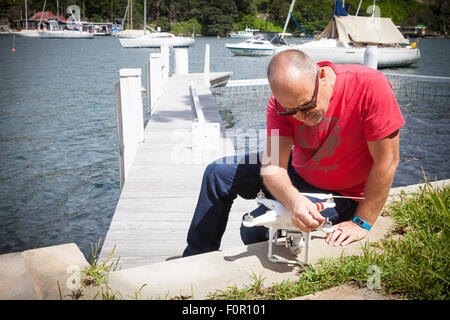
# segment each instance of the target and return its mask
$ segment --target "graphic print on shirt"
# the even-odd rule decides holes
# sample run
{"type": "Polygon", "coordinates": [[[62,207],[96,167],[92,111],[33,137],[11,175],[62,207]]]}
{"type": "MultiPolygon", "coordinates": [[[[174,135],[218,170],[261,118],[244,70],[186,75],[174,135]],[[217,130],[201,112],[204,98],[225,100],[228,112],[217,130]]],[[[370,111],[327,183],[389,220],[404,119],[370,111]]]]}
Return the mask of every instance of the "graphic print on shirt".
{"type": "Polygon", "coordinates": [[[320,160],[333,156],[337,148],[341,143],[340,134],[339,136],[340,127],[337,123],[339,119],[335,117],[329,118],[324,117],[320,123],[312,127],[305,125],[299,126],[295,139],[297,143],[302,149],[300,156],[299,162],[302,166],[306,166],[306,170],[318,170],[323,171],[326,173],[331,170],[338,169],[338,165],[335,161],[332,165],[324,166],[319,166],[320,160]]]}

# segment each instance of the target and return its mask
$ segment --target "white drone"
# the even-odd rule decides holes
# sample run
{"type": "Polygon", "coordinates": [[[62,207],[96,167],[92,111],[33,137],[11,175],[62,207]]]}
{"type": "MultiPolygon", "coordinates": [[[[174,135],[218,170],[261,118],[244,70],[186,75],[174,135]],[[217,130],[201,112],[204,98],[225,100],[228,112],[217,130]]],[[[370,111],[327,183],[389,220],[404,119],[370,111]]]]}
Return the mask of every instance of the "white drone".
{"type": "MultiPolygon", "coordinates": [[[[293,225],[291,212],[282,204],[275,200],[267,199],[261,191],[255,199],[257,203],[265,206],[270,210],[258,217],[254,217],[248,213],[244,217],[243,226],[248,227],[263,226],[269,229],[269,238],[268,259],[272,262],[304,265],[308,263],[308,254],[309,242],[311,238],[311,233],[302,231],[293,225]],[[304,261],[290,260],[274,256],[272,252],[272,244],[280,245],[278,242],[278,230],[281,230],[281,235],[285,238],[284,243],[285,247],[289,247],[292,253],[299,255],[304,247],[304,261]]],[[[336,206],[333,198],[340,198],[363,199],[358,197],[335,196],[331,194],[315,193],[302,193],[303,195],[312,197],[326,201],[315,203],[318,211],[322,211],[328,208],[332,208],[336,206]]],[[[326,221],[318,228],[326,234],[333,232],[333,226],[327,217],[326,221]]]]}

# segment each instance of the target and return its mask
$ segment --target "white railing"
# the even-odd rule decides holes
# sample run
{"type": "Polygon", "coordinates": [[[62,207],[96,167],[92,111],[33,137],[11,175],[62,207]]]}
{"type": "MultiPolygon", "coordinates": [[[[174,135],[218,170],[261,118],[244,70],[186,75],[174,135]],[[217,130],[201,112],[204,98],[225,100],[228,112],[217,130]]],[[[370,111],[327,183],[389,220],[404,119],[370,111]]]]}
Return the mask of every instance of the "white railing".
{"type": "Polygon", "coordinates": [[[195,152],[209,150],[215,150],[219,144],[221,134],[220,133],[220,123],[207,122],[204,115],[203,109],[196,91],[193,81],[190,81],[189,86],[193,109],[193,113],[195,114],[195,118],[192,124],[192,150],[195,152]]]}
{"type": "Polygon", "coordinates": [[[190,81],[189,85],[190,93],[192,101],[193,106],[193,110],[197,121],[200,122],[204,123],[205,121],[203,110],[200,103],[199,98],[197,94],[196,90],[192,81],[190,81]]]}

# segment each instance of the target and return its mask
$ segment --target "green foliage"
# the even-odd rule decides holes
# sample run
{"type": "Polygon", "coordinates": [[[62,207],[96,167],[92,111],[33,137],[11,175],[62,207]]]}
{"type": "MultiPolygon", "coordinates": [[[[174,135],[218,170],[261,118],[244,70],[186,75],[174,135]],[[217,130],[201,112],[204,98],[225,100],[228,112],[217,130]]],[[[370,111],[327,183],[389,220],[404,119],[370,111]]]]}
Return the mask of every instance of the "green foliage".
{"type": "Polygon", "coordinates": [[[282,27],[276,26],[271,22],[266,21],[262,19],[256,18],[255,16],[251,15],[246,15],[238,22],[233,25],[233,29],[236,31],[244,30],[247,27],[253,29],[258,29],[262,31],[282,32],[282,27]]]}
{"type": "Polygon", "coordinates": [[[179,22],[172,23],[170,27],[170,32],[177,35],[180,34],[186,35],[190,35],[193,33],[197,33],[201,32],[202,27],[200,23],[194,18],[192,18],[187,21],[179,22]]]}
{"type": "MultiPolygon", "coordinates": [[[[219,1],[209,0],[156,0],[147,2],[147,14],[148,24],[156,24],[165,29],[173,28],[173,24],[184,22],[194,18],[202,25],[202,33],[206,35],[223,35],[232,30],[244,30],[246,25],[263,30],[282,31],[291,0],[223,0],[219,1]],[[255,19],[250,20],[249,15],[255,19]]],[[[438,0],[419,1],[413,0],[377,0],[376,5],[380,8],[382,17],[391,17],[396,25],[409,25],[424,24],[430,29],[437,31],[449,30],[450,7],[448,1],[438,0]]],[[[124,18],[128,0],[59,0],[61,14],[67,16],[66,10],[69,5],[74,4],[79,5],[83,20],[103,22],[124,18]]],[[[296,2],[293,12],[294,16],[305,30],[309,33],[323,30],[331,19],[333,0],[303,0],[296,2]]],[[[12,25],[14,20],[24,16],[24,0],[1,0],[0,5],[0,21],[7,21],[12,25]]],[[[143,6],[144,0],[133,0],[133,28],[143,28],[143,6]]],[[[35,13],[42,10],[45,0],[28,0],[28,12],[30,16],[35,13]]],[[[347,0],[344,7],[351,15],[355,14],[359,4],[359,0],[347,0]]],[[[367,12],[369,6],[373,5],[373,0],[363,0],[359,14],[365,16],[370,15],[372,11],[367,12]]],[[[56,1],[47,1],[46,10],[56,13],[56,1]]],[[[286,31],[298,33],[295,23],[291,21],[286,31]]],[[[185,28],[176,25],[175,28],[185,28]]]]}

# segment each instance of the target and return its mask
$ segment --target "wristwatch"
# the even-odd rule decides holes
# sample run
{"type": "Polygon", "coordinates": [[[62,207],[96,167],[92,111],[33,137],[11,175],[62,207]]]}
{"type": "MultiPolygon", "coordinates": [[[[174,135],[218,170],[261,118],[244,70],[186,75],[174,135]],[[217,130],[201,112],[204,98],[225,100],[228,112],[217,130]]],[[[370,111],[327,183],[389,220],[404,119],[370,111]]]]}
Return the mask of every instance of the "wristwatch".
{"type": "Polygon", "coordinates": [[[353,219],[353,223],[354,222],[361,227],[367,229],[369,231],[371,228],[371,226],[366,222],[362,219],[358,217],[355,216],[353,219]]]}

